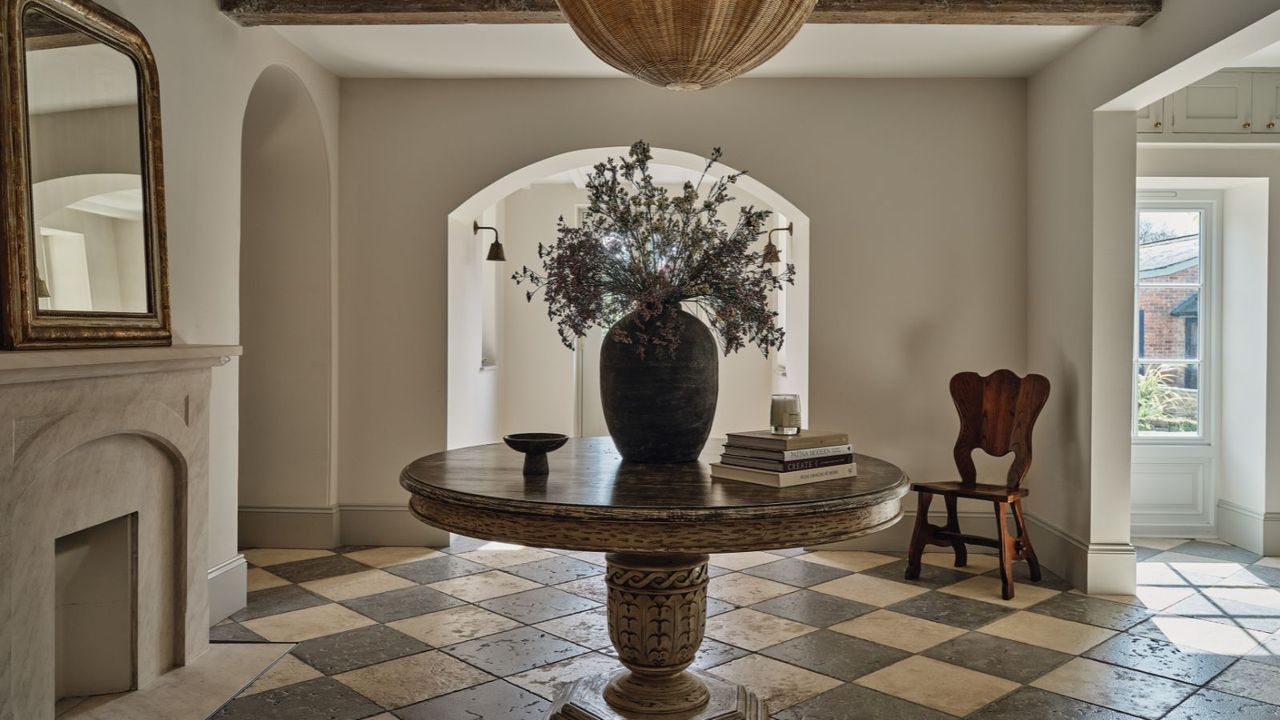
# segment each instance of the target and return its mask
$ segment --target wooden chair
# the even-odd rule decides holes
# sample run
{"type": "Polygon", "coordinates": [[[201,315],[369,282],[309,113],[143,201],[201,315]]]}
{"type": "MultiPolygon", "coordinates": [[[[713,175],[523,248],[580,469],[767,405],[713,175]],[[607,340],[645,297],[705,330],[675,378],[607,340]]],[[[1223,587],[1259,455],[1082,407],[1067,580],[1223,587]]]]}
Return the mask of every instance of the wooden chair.
{"type": "Polygon", "coordinates": [[[910,545],[906,579],[919,578],[921,558],[927,544],[954,548],[956,568],[967,565],[967,544],[998,548],[1003,596],[1006,600],[1014,598],[1013,561],[1024,560],[1028,563],[1031,581],[1039,582],[1041,571],[1024,522],[1021,501],[1029,492],[1020,486],[1032,462],[1032,436],[1034,425],[1049,396],[1050,384],[1047,378],[1033,373],[1022,379],[1012,371],[1001,369],[986,377],[970,372],[957,374],[951,380],[950,391],[962,424],[953,452],[961,482],[914,483],[910,489],[919,493],[916,521],[910,545]],[[970,498],[992,502],[995,508],[998,537],[994,538],[964,534],[960,529],[957,513],[957,498],[970,498]],[[1014,454],[1005,485],[977,484],[972,452],[979,448],[996,457],[1014,454]],[[928,513],[933,495],[942,495],[946,503],[947,523],[943,528],[929,523],[928,513]],[[1017,535],[1010,535],[1006,517],[1011,507],[1017,535]]]}

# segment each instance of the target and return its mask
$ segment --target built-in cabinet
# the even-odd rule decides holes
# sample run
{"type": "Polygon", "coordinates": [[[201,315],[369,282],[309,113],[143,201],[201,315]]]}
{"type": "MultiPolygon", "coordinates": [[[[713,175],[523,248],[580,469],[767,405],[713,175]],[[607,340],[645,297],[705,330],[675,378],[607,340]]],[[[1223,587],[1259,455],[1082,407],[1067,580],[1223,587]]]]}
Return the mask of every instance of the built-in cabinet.
{"type": "Polygon", "coordinates": [[[1137,112],[1137,131],[1141,134],[1197,134],[1228,135],[1280,133],[1280,71],[1229,70],[1213,74],[1137,112]]]}

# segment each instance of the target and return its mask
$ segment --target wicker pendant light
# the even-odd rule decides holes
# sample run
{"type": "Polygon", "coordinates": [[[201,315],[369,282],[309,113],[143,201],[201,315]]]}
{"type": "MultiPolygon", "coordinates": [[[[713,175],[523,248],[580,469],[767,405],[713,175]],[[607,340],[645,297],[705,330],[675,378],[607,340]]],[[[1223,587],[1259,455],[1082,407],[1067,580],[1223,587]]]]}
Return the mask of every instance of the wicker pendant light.
{"type": "Polygon", "coordinates": [[[753,69],[775,55],[792,39],[811,14],[816,0],[556,0],[570,25],[591,51],[608,64],[632,76],[658,86],[678,90],[697,90],[713,87],[753,69]]]}

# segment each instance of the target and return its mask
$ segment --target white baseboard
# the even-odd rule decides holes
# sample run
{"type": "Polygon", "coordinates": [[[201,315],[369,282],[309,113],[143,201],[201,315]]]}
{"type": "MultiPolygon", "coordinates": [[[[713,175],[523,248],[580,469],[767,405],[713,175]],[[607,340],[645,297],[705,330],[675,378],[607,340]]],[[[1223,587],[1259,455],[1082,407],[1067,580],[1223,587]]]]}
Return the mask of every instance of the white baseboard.
{"type": "Polygon", "coordinates": [[[425,524],[412,515],[406,504],[347,504],[334,507],[240,507],[239,512],[239,543],[241,547],[277,547],[331,549],[335,547],[353,545],[421,546],[432,547],[449,545],[449,533],[425,524]]]}
{"type": "Polygon", "coordinates": [[[1219,539],[1253,552],[1265,555],[1280,555],[1280,513],[1272,512],[1260,512],[1220,498],[1217,503],[1217,527],[1219,539]]]}
{"type": "Polygon", "coordinates": [[[243,555],[238,555],[208,571],[209,590],[210,626],[215,625],[246,606],[247,586],[247,562],[243,555]]]}

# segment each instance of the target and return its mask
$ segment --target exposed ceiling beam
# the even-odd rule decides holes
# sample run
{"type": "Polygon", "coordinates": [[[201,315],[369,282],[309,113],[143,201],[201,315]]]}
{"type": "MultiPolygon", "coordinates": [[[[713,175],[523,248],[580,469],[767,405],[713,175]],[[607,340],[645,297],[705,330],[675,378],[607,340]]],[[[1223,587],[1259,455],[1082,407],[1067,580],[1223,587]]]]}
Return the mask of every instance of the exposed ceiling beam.
{"type": "MultiPolygon", "coordinates": [[[[819,0],[810,23],[875,23],[918,24],[1140,26],[1160,11],[1162,0],[819,0]]],[[[222,11],[242,25],[335,25],[560,23],[564,22],[555,0],[221,0],[222,11]]]]}

